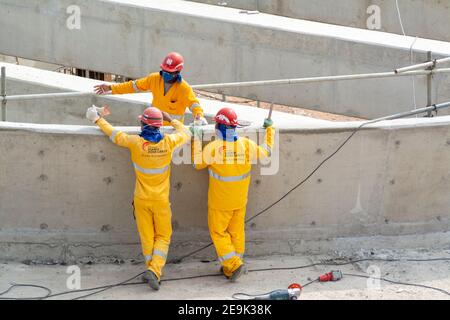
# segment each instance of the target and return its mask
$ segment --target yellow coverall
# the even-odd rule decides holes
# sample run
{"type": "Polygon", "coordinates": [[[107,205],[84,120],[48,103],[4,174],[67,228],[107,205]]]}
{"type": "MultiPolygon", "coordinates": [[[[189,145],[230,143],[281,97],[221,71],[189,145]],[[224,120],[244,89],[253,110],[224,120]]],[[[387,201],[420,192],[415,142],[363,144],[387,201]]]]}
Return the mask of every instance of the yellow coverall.
{"type": "Polygon", "coordinates": [[[134,195],[134,205],[136,222],[141,241],[142,249],[148,269],[154,272],[159,280],[166,260],[172,232],[171,221],[171,211],[169,199],[170,179],[170,165],[174,149],[190,141],[190,131],[180,121],[174,120],[170,123],[177,131],[173,134],[166,134],[162,140],[157,143],[150,142],[137,135],[129,135],[116,129],[101,117],[96,123],[105,134],[110,137],[111,141],[119,146],[129,148],[135,171],[136,181],[134,195]]]}
{"type": "MultiPolygon", "coordinates": [[[[175,82],[165,95],[164,90],[164,81],[160,74],[158,72],[152,73],[146,77],[136,80],[120,84],[112,85],[112,94],[124,94],[151,91],[153,96],[152,105],[163,111],[168,113],[174,119],[184,122],[184,115],[187,107],[189,108],[195,118],[197,115],[203,117],[203,110],[190,85],[184,80],[180,82],[175,82]]],[[[169,125],[165,120],[164,125],[169,125]]]]}
{"type": "Polygon", "coordinates": [[[270,127],[266,129],[265,142],[259,146],[253,141],[247,138],[239,138],[233,142],[228,142],[217,139],[207,145],[201,151],[201,141],[194,139],[193,147],[194,167],[199,170],[208,167],[209,173],[208,208],[208,224],[211,238],[222,266],[224,274],[228,277],[243,263],[243,256],[245,249],[245,217],[251,173],[251,162],[257,159],[270,156],[274,141],[274,129],[270,127]]]}

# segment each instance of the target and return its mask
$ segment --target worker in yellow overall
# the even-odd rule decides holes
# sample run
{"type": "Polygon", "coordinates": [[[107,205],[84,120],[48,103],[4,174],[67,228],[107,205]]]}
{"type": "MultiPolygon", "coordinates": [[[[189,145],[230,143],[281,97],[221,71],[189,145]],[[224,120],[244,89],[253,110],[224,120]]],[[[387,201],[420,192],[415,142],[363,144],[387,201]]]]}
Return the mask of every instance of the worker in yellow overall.
{"type": "Polygon", "coordinates": [[[194,167],[199,170],[208,167],[209,173],[208,208],[208,223],[210,234],[222,267],[221,269],[224,275],[233,282],[245,271],[243,260],[245,248],[245,218],[251,170],[251,165],[256,159],[270,156],[274,141],[274,130],[271,119],[266,119],[263,125],[266,129],[265,142],[259,146],[252,140],[237,135],[236,130],[238,123],[237,115],[232,108],[222,108],[213,119],[216,123],[216,139],[208,144],[202,150],[201,143],[195,133],[192,153],[194,160],[194,167]]]}
{"type": "MultiPolygon", "coordinates": [[[[184,64],[184,59],[179,53],[171,52],[164,59],[160,66],[161,71],[150,74],[146,77],[120,84],[111,85],[105,84],[96,85],[94,88],[95,93],[100,94],[125,94],[151,91],[153,96],[152,105],[160,110],[168,113],[172,118],[184,123],[184,116],[187,107],[192,112],[194,120],[196,120],[197,124],[206,125],[207,122],[203,114],[203,110],[194,92],[187,82],[183,80],[180,72],[183,68],[184,64]]],[[[170,124],[168,122],[164,122],[165,126],[170,124]]]]}
{"type": "Polygon", "coordinates": [[[166,262],[172,232],[171,221],[171,211],[169,199],[170,181],[170,165],[174,149],[190,141],[191,135],[190,131],[179,121],[171,118],[169,114],[154,107],[147,108],[140,117],[142,132],[138,135],[130,135],[117,130],[99,115],[97,108],[93,106],[86,111],[86,118],[97,124],[113,143],[130,150],[132,162],[135,170],[136,180],[134,195],[134,205],[136,222],[141,241],[143,254],[146,262],[147,270],[143,277],[152,289],[159,290],[162,270],[166,262]],[[164,119],[175,128],[176,132],[172,134],[164,134],[160,130],[164,119]]]}

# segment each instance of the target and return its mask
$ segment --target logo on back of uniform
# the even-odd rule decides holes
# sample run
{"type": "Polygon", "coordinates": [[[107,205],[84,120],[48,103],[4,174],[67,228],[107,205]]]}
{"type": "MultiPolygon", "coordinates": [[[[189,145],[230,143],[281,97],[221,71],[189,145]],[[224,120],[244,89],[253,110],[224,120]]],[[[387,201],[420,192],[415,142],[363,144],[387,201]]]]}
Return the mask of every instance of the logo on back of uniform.
{"type": "Polygon", "coordinates": [[[170,58],[167,58],[166,63],[168,66],[171,66],[173,62],[174,61],[170,58]]]}
{"type": "Polygon", "coordinates": [[[148,142],[144,142],[142,145],[142,149],[143,151],[147,151],[146,148],[150,143],[151,142],[146,141],[148,142]]]}

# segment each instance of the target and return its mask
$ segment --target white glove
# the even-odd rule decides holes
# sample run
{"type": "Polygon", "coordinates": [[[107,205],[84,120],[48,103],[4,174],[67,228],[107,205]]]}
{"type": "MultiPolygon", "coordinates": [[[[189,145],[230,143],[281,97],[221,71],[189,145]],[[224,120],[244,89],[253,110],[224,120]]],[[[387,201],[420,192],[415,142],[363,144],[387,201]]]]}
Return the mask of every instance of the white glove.
{"type": "Polygon", "coordinates": [[[208,124],[207,120],[203,117],[199,117],[201,118],[198,120],[196,120],[194,121],[199,123],[197,124],[195,124],[201,126],[208,125],[208,124]]]}
{"type": "Polygon", "coordinates": [[[190,122],[190,126],[201,126],[208,125],[208,124],[207,120],[203,117],[199,117],[201,118],[195,119],[191,124],[190,122]]]}
{"type": "Polygon", "coordinates": [[[100,119],[100,116],[97,110],[98,108],[94,105],[91,106],[93,107],[88,108],[86,112],[86,118],[94,123],[100,119]]]}

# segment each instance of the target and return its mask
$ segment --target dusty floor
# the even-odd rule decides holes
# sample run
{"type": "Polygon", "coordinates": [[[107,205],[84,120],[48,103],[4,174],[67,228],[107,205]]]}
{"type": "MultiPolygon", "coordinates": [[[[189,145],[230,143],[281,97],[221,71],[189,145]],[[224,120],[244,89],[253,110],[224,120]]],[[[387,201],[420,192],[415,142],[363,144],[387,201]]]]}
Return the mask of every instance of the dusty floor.
{"type": "MultiPolygon", "coordinates": [[[[319,119],[323,120],[334,121],[359,121],[363,119],[352,117],[330,113],[323,112],[304,108],[292,107],[284,105],[274,104],[273,110],[288,113],[319,119]]],[[[230,96],[226,96],[226,102],[234,103],[251,106],[258,107],[257,101],[244,98],[230,96]]],[[[221,94],[217,94],[205,91],[195,90],[196,93],[199,97],[213,100],[217,100],[222,101],[223,97],[221,94]]],[[[259,102],[259,108],[268,109],[270,108],[271,103],[263,102],[259,102]]]]}
{"type": "MultiPolygon", "coordinates": [[[[256,294],[283,288],[294,282],[304,284],[324,273],[338,269],[344,273],[343,279],[336,282],[314,283],[304,288],[300,299],[443,299],[450,300],[450,296],[428,289],[376,281],[376,280],[349,276],[344,274],[371,275],[375,277],[382,277],[392,280],[437,287],[450,292],[450,250],[431,251],[427,250],[406,250],[402,251],[391,251],[359,252],[358,254],[330,256],[272,256],[263,258],[247,259],[249,273],[241,278],[235,283],[231,283],[222,276],[208,276],[200,278],[176,281],[166,281],[170,279],[200,275],[218,274],[219,266],[217,262],[186,261],[180,264],[170,264],[165,267],[165,279],[159,292],[153,291],[144,284],[131,285],[113,288],[88,298],[89,299],[231,299],[233,293],[240,292],[256,294]],[[277,267],[292,267],[333,260],[343,262],[367,257],[411,259],[449,258],[447,261],[434,261],[416,262],[400,261],[396,262],[366,261],[343,266],[317,266],[294,270],[262,271],[250,271],[257,269],[277,267]]],[[[55,293],[67,291],[66,283],[70,275],[66,273],[68,266],[33,266],[11,262],[0,264],[0,292],[6,290],[11,283],[27,283],[47,286],[55,293]]],[[[84,289],[122,282],[141,272],[143,266],[126,263],[119,265],[81,265],[81,288],[84,289]]],[[[44,290],[33,288],[16,288],[3,297],[28,297],[45,295],[44,290]]],[[[70,299],[90,292],[86,292],[55,297],[55,299],[70,299]]]]}

